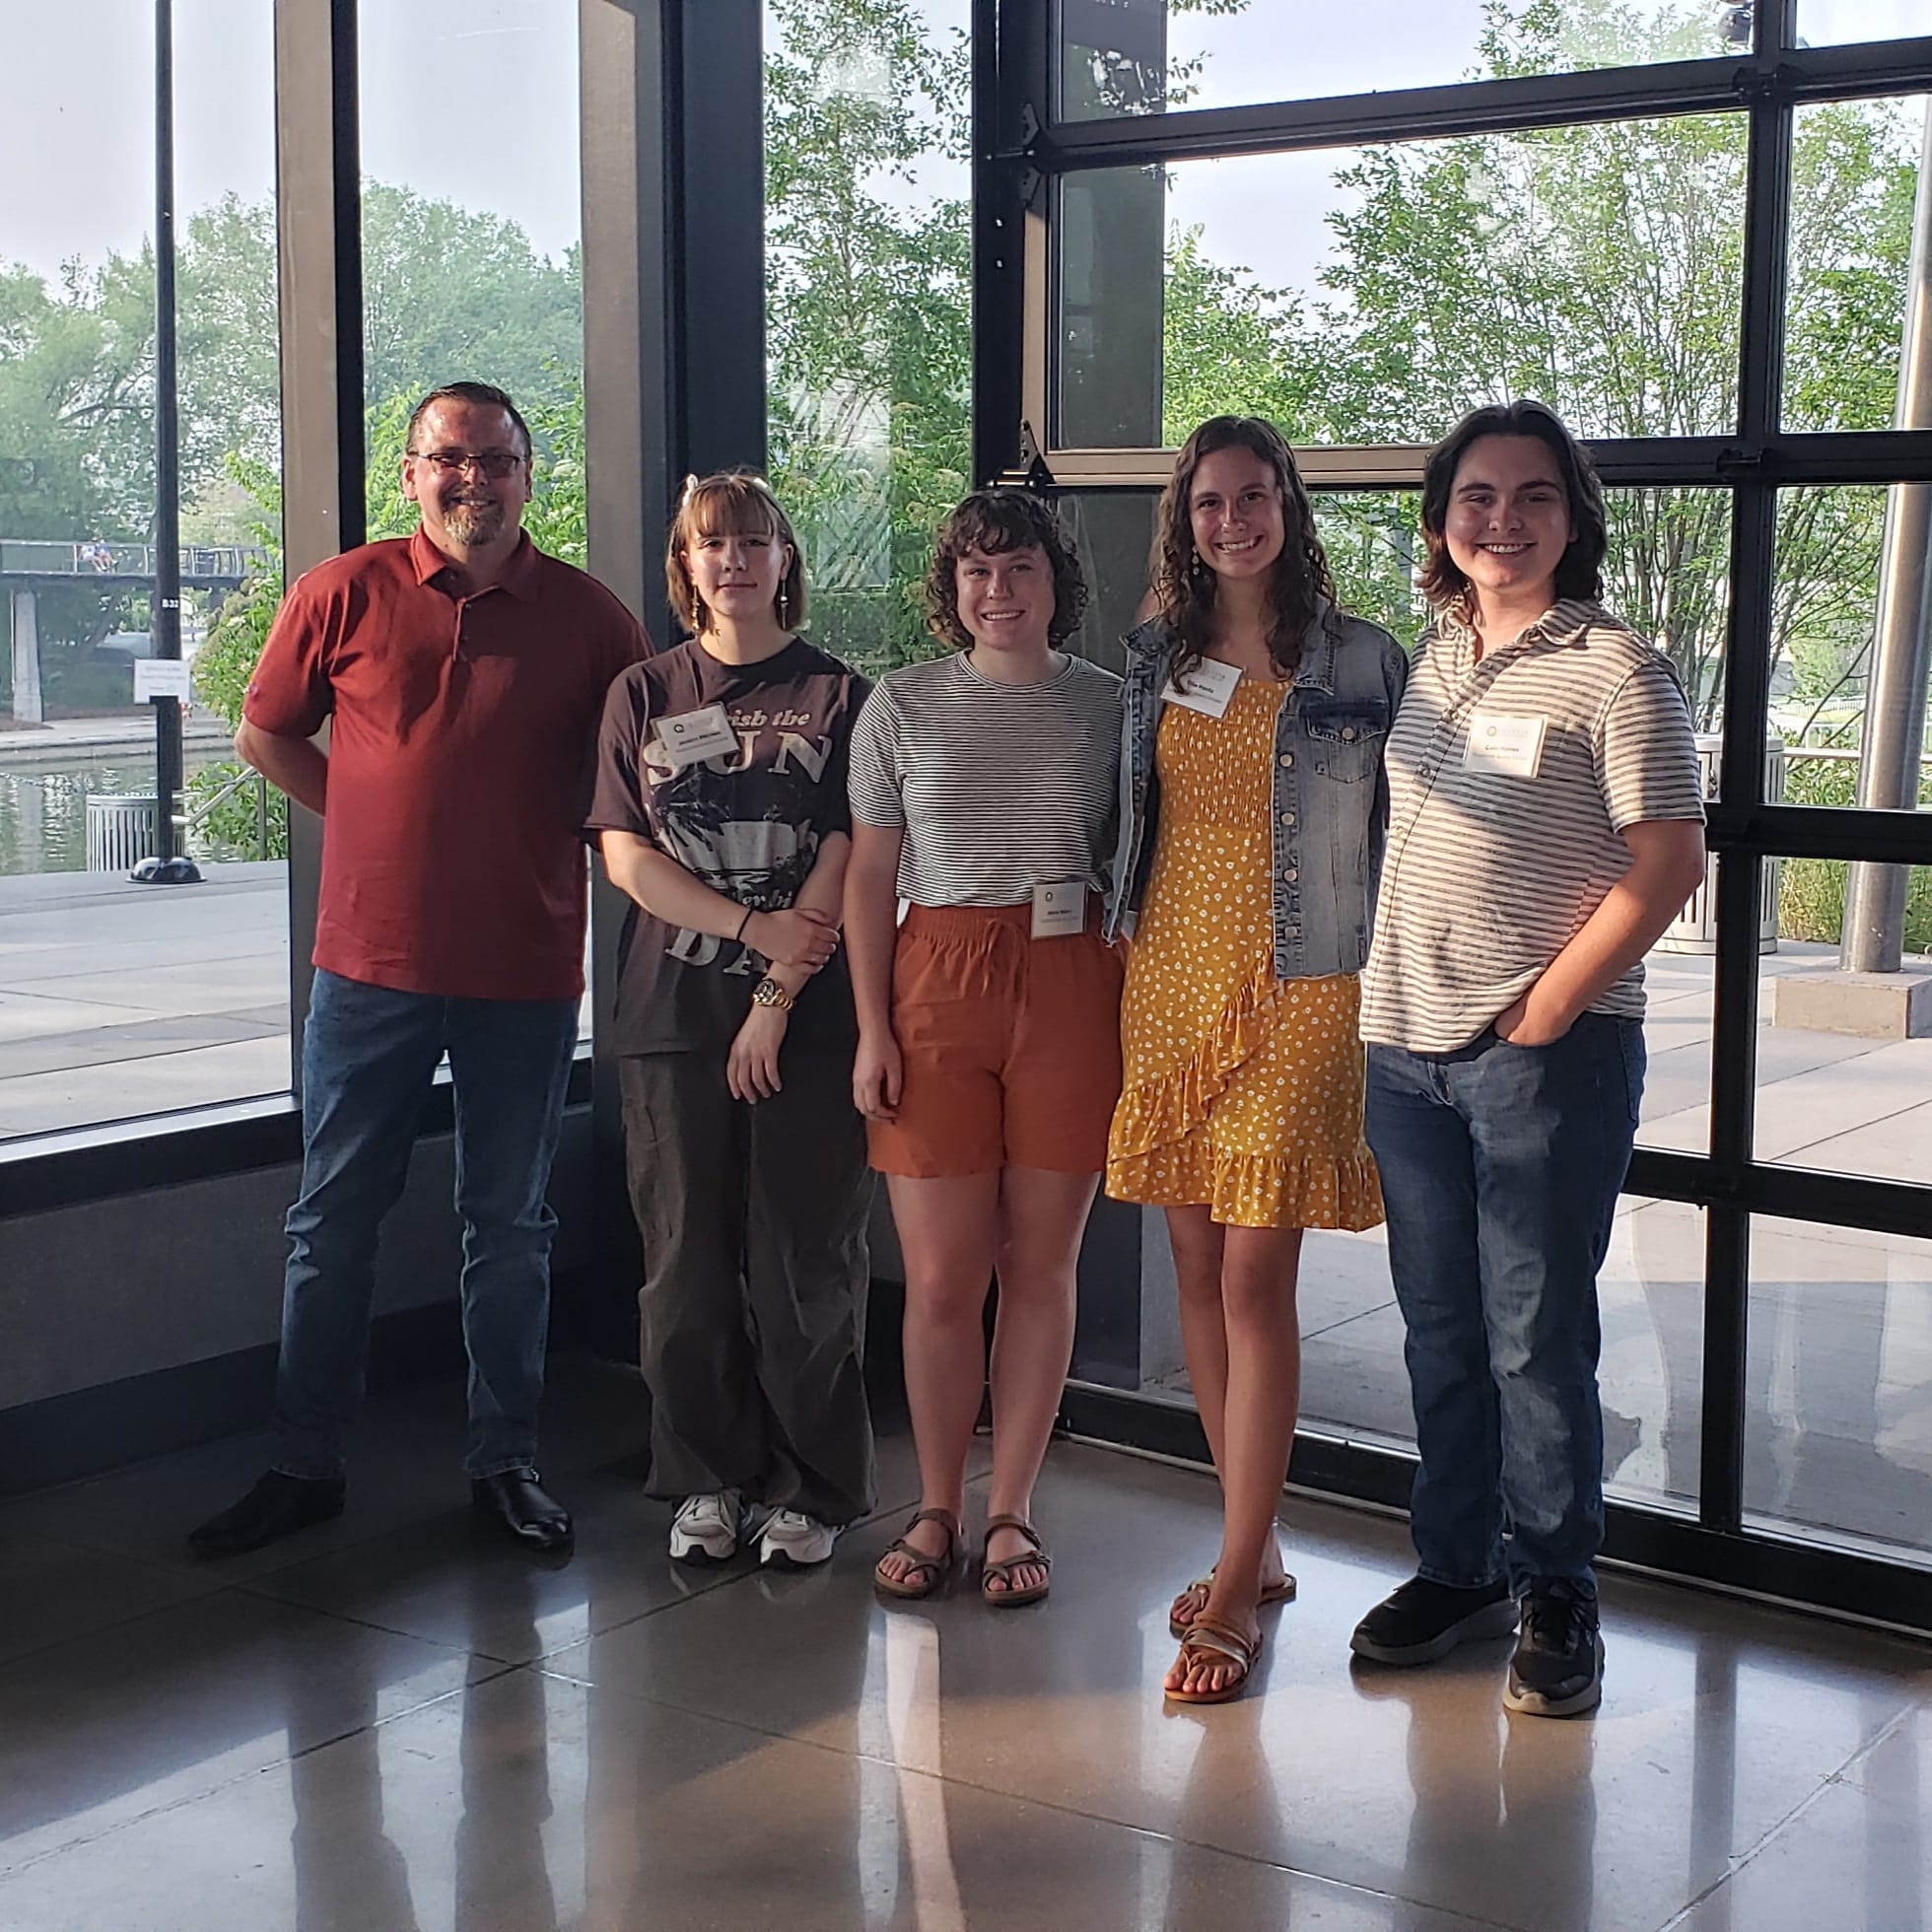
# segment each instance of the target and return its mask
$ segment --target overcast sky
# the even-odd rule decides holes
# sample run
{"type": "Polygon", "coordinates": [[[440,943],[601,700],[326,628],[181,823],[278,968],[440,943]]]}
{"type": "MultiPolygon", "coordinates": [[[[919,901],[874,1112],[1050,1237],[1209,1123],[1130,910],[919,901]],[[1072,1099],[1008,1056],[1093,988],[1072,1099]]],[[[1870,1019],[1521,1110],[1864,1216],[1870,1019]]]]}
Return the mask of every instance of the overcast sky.
{"type": "MultiPolygon", "coordinates": [[[[518,221],[539,250],[554,257],[580,237],[575,0],[366,0],[362,10],[362,146],[368,174],[518,221]]],[[[134,250],[153,227],[152,0],[0,0],[0,70],[8,77],[0,146],[0,254],[51,278],[70,255],[97,264],[109,249],[134,250]]],[[[1355,0],[1320,5],[1320,33],[1284,33],[1283,21],[1316,0],[1259,0],[1243,16],[1176,21],[1173,48],[1207,53],[1197,104],[1213,105],[1425,84],[1461,78],[1473,66],[1481,0],[1355,0]]],[[[271,7],[268,0],[174,0],[178,208],[191,212],[230,190],[256,201],[273,187],[271,7]]],[[[1178,172],[1169,210],[1178,221],[1207,223],[1210,252],[1284,285],[1304,285],[1326,251],[1332,155],[1190,165],[1178,172]]],[[[1932,31],[1932,0],[1801,0],[1801,33],[1814,43],[1932,31]]],[[[964,22],[968,0],[923,0],[935,25],[964,22]]]]}

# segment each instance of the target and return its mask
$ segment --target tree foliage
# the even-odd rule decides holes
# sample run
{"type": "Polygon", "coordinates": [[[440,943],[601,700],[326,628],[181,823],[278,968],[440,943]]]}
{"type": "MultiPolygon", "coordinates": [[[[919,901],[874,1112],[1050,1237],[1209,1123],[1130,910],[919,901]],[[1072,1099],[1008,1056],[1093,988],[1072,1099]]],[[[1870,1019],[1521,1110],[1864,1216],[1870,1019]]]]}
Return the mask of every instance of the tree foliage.
{"type": "MultiPolygon", "coordinates": [[[[1309,296],[1263,287],[1250,272],[1207,260],[1201,232],[1176,233],[1169,245],[1165,366],[1170,439],[1217,408],[1266,407],[1298,442],[1412,443],[1437,439],[1471,406],[1520,395],[1539,396],[1591,438],[1726,435],[1736,422],[1747,128],[1742,112],[1638,120],[1363,149],[1336,171],[1331,254],[1309,296]]],[[[1785,419],[1795,429],[1887,428],[1893,420],[1917,142],[1899,103],[1813,106],[1800,113],[1794,159],[1785,419]]],[[[1672,654],[1706,726],[1719,705],[1730,537],[1730,493],[1715,488],[1613,492],[1606,598],[1672,654]]],[[[1791,492],[1781,503],[1773,647],[1782,662],[1830,681],[1868,643],[1884,504],[1881,491],[1791,492]]],[[[1709,9],[1689,0],[1650,13],[1611,0],[1489,0],[1481,47],[1484,72],[1499,77],[1707,56],[1717,51],[1709,9]]],[[[1352,601],[1385,622],[1394,587],[1379,566],[1389,554],[1388,504],[1345,499],[1341,580],[1352,601]],[[1374,568],[1366,579],[1347,568],[1351,551],[1374,568]]]]}
{"type": "Polygon", "coordinates": [[[772,0],[766,65],[769,425],[771,480],[799,531],[813,589],[814,634],[832,651],[878,669],[927,650],[918,597],[934,523],[968,486],[970,464],[970,231],[965,202],[928,187],[921,169],[965,159],[971,79],[963,34],[929,40],[921,11],[907,0],[772,0]]]}

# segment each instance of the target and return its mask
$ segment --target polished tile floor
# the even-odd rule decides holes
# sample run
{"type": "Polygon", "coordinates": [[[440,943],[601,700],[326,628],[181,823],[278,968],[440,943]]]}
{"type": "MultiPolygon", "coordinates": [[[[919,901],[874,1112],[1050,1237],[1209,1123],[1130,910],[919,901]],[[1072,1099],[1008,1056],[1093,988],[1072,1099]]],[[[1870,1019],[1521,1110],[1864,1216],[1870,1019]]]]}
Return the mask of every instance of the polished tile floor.
{"type": "Polygon", "coordinates": [[[1932,1921],[1932,1650],[1625,1576],[1607,1578],[1608,1699],[1596,1719],[1561,1724],[1503,1715],[1500,1646],[1414,1675],[1354,1673],[1345,1647],[1353,1618],[1408,1567],[1401,1525],[1296,1497],[1284,1511],[1301,1601],[1274,1614],[1257,1696],[1221,1711],[1163,1710],[1166,1596],[1212,1553],[1213,1492],[1204,1477],[1081,1445],[1057,1445],[1037,1508],[1059,1560],[1049,1604],[996,1616],[963,1587],[935,1606],[884,1610],[866,1580],[916,1488],[903,1439],[884,1446],[881,1514],[850,1537],[829,1569],[796,1577],[674,1570],[661,1552],[666,1513],[637,1488],[635,1386],[619,1371],[577,1363],[556,1376],[546,1470],[579,1515],[579,1555],[566,1565],[533,1563],[470,1526],[454,1465],[456,1392],[393,1395],[370,1417],[346,1518],[236,1564],[198,1570],[182,1560],[178,1533],[254,1474],[260,1443],[229,1441],[0,1510],[0,1925],[7,1932],[573,1932],[1037,1928],[1063,1932],[1322,1927],[1322,1932],[1676,1927],[1689,1932],[1910,1932],[1932,1921]]]}

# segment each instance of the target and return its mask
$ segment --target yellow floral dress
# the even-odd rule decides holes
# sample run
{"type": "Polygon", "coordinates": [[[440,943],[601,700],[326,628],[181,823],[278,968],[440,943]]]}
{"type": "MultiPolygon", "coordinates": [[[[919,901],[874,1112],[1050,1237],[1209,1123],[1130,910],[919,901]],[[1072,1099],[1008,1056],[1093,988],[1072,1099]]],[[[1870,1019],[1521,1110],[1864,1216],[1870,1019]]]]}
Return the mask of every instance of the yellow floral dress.
{"type": "Polygon", "coordinates": [[[1271,763],[1277,713],[1293,687],[1245,677],[1218,721],[1178,704],[1164,707],[1156,744],[1160,812],[1155,853],[1130,960],[1123,1005],[1124,1090],[1112,1122],[1106,1182],[1109,1197],[1151,1206],[1206,1205],[1224,1225],[1362,1229],[1383,1220],[1379,1180],[1362,1133],[1364,1055],[1358,1039],[1358,976],[1277,980],[1273,971],[1271,763]]]}

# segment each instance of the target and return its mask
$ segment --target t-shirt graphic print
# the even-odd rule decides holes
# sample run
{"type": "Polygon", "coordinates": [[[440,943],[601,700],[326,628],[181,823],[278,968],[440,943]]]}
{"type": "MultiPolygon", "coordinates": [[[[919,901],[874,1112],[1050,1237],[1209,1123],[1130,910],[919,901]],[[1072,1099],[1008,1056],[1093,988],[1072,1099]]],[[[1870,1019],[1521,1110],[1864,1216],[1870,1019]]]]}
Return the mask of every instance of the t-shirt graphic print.
{"type": "MultiPolygon", "coordinates": [[[[607,698],[589,826],[643,836],[700,880],[752,911],[778,911],[793,904],[815,864],[823,837],[850,828],[846,799],[848,740],[868,682],[829,655],[796,638],[772,657],[746,666],[723,663],[693,642],[630,669],[614,683],[607,698]],[[717,743],[718,707],[733,743],[691,758],[668,748],[660,725],[670,718],[693,721],[681,736],[717,743]]],[[[750,991],[769,963],[744,943],[672,926],[633,906],[620,942],[615,1043],[620,1053],[725,1049],[748,1009],[750,991]]],[[[841,958],[837,956],[800,994],[788,1040],[795,1047],[852,1037],[851,1000],[841,958]]]]}

